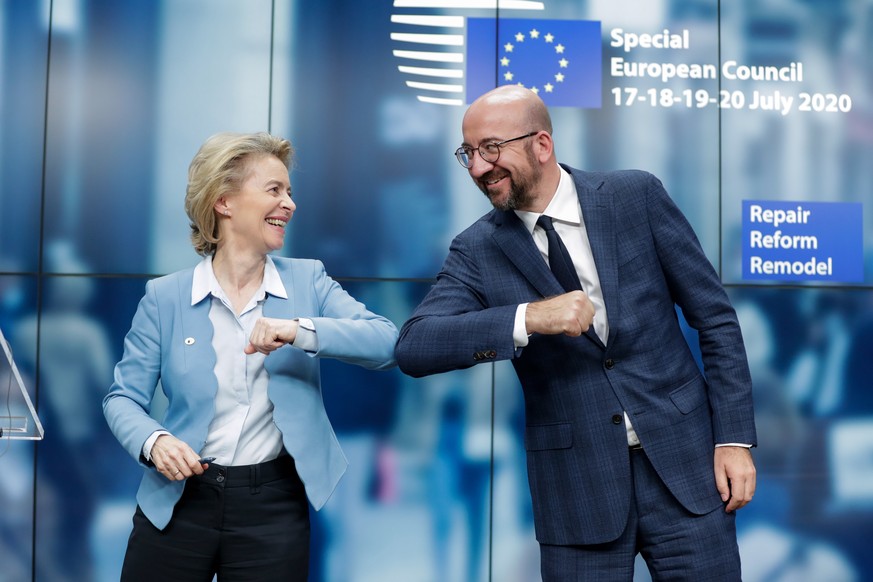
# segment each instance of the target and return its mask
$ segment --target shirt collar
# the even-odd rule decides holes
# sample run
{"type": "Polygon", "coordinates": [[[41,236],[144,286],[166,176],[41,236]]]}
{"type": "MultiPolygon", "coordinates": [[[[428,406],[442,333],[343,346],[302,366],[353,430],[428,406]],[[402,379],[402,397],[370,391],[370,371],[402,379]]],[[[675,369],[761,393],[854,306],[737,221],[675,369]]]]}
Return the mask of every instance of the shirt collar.
{"type": "MultiPolygon", "coordinates": [[[[214,273],[212,265],[212,255],[201,260],[194,269],[191,299],[191,305],[195,305],[211,294],[217,297],[221,297],[223,293],[214,273]]],[[[276,267],[270,256],[266,256],[263,282],[261,287],[264,293],[285,299],[289,297],[276,267]]]]}
{"type": "Polygon", "coordinates": [[[288,298],[287,292],[279,274],[278,270],[269,254],[266,258],[264,277],[264,290],[269,294],[284,299],[288,298]]]}
{"type": "MultiPolygon", "coordinates": [[[[560,173],[559,183],[555,193],[543,214],[559,221],[577,226],[581,226],[581,212],[575,185],[569,174],[562,167],[558,166],[560,173]]],[[[533,212],[515,210],[529,232],[533,233],[537,220],[541,214],[533,212]]]]}

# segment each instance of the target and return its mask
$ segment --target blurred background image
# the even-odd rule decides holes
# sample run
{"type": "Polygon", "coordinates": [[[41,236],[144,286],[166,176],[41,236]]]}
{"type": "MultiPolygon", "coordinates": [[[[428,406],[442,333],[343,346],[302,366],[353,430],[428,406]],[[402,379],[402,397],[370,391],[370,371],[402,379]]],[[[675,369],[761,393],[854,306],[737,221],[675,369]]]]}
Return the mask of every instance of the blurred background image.
{"type": "MultiPolygon", "coordinates": [[[[485,58],[497,84],[502,47],[467,55],[469,19],[491,19],[512,27],[517,19],[599,22],[601,36],[600,104],[551,107],[559,160],[592,171],[640,167],[657,175],[692,224],[737,308],[751,365],[756,403],[758,489],[755,500],[737,514],[744,581],[873,581],[873,284],[873,0],[569,0],[470,2],[238,0],[0,0],[0,324],[46,433],[41,442],[0,439],[0,581],[117,581],[142,471],[111,437],[100,408],[146,280],[196,263],[183,206],[188,164],[205,137],[220,131],[268,131],[291,139],[298,153],[291,177],[300,222],[292,220],[282,255],[319,259],[353,296],[400,326],[430,287],[454,236],[491,208],[454,158],[471,80],[465,62],[485,58]],[[860,203],[863,223],[862,281],[747,281],[742,274],[742,201],[860,203]],[[808,112],[641,102],[628,105],[617,93],[666,89],[683,96],[683,91],[815,93],[850,96],[849,110],[808,112]],[[611,76],[612,58],[653,62],[776,65],[803,62],[803,82],[611,76]],[[611,30],[639,33],[689,31],[688,50],[612,47],[611,30]]],[[[324,362],[325,404],[351,466],[324,510],[313,514],[312,582],[530,582],[539,580],[539,549],[534,537],[523,442],[525,421],[521,389],[507,361],[421,379],[324,362]]],[[[642,565],[636,580],[649,580],[642,565]]]]}

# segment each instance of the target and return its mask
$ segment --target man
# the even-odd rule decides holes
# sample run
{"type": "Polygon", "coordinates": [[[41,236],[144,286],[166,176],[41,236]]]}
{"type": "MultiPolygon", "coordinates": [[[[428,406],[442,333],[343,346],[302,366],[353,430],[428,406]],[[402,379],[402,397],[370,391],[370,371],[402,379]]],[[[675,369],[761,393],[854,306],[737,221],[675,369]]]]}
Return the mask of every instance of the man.
{"type": "Polygon", "coordinates": [[[395,355],[403,372],[418,377],[510,358],[524,390],[526,414],[525,443],[536,533],[541,549],[541,568],[544,581],[593,580],[632,580],[635,554],[642,553],[655,580],[740,580],[734,511],[752,500],[756,474],[749,448],[756,444],[750,377],[737,316],[690,226],[656,178],[642,171],[584,172],[557,164],[548,109],[534,93],[518,86],[502,86],[482,96],[471,105],[463,118],[464,143],[455,154],[495,208],[454,239],[436,284],[402,328],[395,355]],[[701,374],[678,323],[676,305],[699,334],[705,377],[701,374]],[[577,280],[560,286],[560,258],[564,253],[577,280]],[[551,217],[551,226],[538,218],[551,217]]]}

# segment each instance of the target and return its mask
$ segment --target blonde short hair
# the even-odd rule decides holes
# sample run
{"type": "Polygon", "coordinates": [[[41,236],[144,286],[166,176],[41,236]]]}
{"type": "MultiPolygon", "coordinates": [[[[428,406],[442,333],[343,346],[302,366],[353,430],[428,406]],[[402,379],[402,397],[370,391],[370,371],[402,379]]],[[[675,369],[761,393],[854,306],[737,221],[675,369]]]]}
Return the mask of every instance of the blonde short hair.
{"type": "Polygon", "coordinates": [[[217,200],[238,190],[247,176],[248,161],[263,156],[274,156],[289,168],[293,154],[293,147],[289,141],[265,132],[245,134],[241,133],[224,132],[213,135],[203,143],[189,166],[185,203],[185,210],[191,222],[191,240],[196,252],[204,257],[214,253],[220,238],[217,218],[213,207],[217,200]]]}

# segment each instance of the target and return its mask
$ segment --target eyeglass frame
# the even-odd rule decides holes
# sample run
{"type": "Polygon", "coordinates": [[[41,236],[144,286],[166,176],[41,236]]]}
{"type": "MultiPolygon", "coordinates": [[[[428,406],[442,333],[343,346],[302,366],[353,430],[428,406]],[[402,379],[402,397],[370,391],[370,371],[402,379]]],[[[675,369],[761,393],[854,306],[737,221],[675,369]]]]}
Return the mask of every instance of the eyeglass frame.
{"type": "Polygon", "coordinates": [[[455,150],[454,154],[459,163],[466,169],[472,168],[473,164],[473,152],[477,151],[482,159],[486,162],[492,164],[496,163],[499,159],[502,147],[509,143],[537,135],[542,130],[538,130],[520,136],[496,142],[492,141],[490,142],[480,143],[475,149],[471,146],[461,146],[455,150]],[[496,154],[493,160],[486,158],[482,151],[483,146],[492,147],[496,147],[496,154]],[[465,156],[469,161],[469,165],[464,163],[461,156],[465,156]]]}

